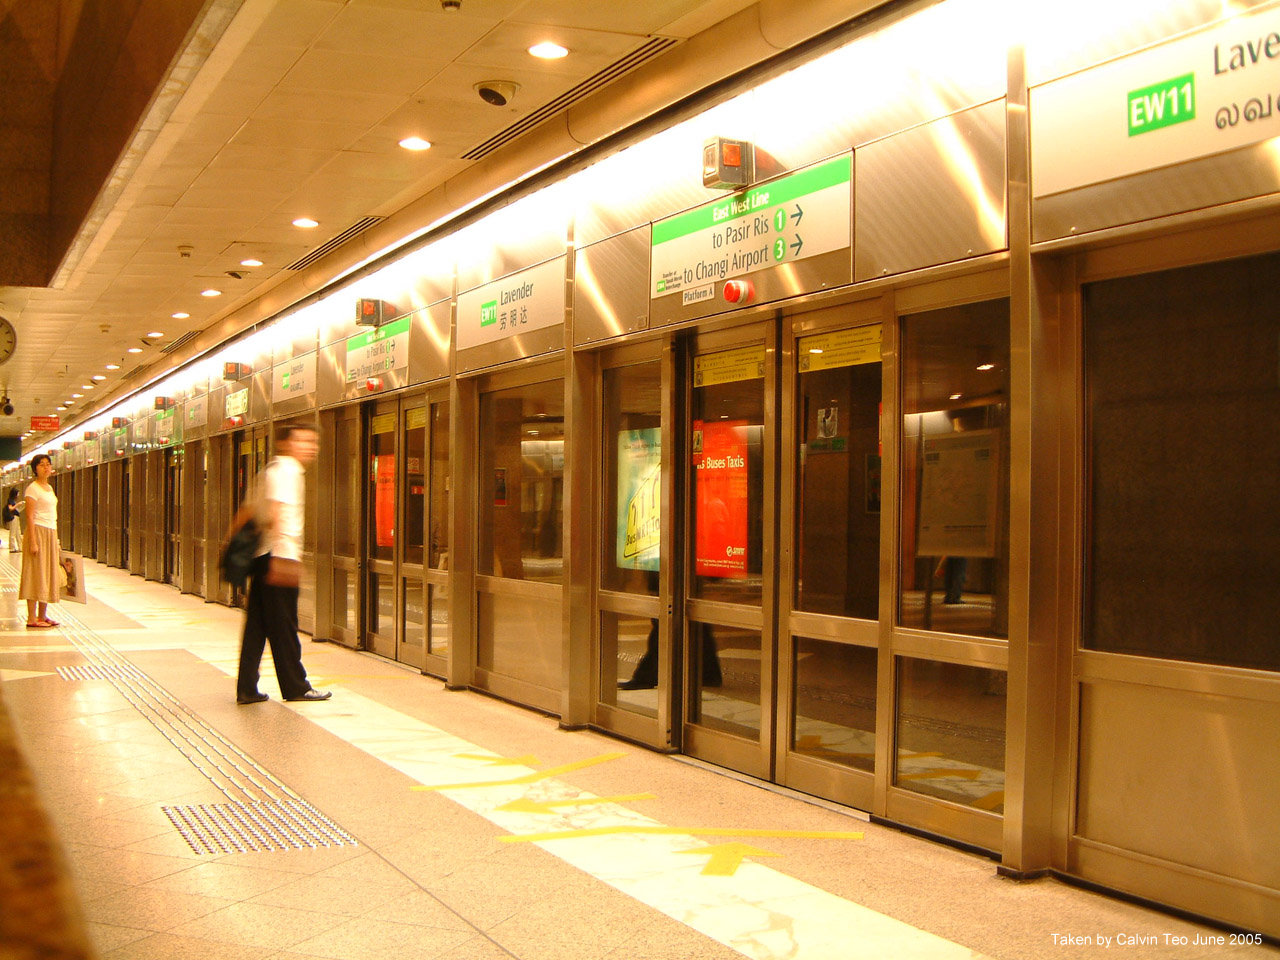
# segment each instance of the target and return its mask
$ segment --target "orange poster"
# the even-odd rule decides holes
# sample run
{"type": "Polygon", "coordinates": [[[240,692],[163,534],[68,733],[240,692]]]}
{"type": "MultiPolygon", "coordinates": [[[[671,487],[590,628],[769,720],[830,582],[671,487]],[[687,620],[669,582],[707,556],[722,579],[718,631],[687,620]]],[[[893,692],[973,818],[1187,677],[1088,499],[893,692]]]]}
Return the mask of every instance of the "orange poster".
{"type": "Polygon", "coordinates": [[[748,575],[748,477],[747,466],[748,444],[748,420],[727,421],[694,421],[692,460],[695,472],[696,524],[696,574],[741,580],[748,575]]]}
{"type": "Polygon", "coordinates": [[[374,456],[375,508],[375,525],[376,545],[382,547],[394,547],[396,506],[395,495],[395,455],[374,456]]]}

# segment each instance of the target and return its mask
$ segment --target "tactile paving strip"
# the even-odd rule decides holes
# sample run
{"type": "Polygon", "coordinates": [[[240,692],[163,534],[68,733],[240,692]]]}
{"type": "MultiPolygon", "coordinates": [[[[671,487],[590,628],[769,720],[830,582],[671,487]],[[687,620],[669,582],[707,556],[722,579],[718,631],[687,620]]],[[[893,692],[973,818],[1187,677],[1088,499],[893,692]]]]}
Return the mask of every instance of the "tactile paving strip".
{"type": "Polygon", "coordinates": [[[62,679],[70,681],[84,681],[132,678],[138,676],[139,672],[133,667],[82,665],[82,666],[57,667],[57,673],[62,679]]]}
{"type": "Polygon", "coordinates": [[[204,854],[310,848],[358,844],[355,840],[195,714],[67,610],[59,606],[60,632],[89,662],[83,666],[58,668],[58,674],[66,679],[106,679],[200,772],[226,797],[227,803],[161,808],[194,852],[204,854]]]}
{"type": "Polygon", "coordinates": [[[272,800],[264,802],[163,806],[162,810],[194,852],[211,854],[339,846],[356,843],[347,834],[304,802],[272,800]]]}

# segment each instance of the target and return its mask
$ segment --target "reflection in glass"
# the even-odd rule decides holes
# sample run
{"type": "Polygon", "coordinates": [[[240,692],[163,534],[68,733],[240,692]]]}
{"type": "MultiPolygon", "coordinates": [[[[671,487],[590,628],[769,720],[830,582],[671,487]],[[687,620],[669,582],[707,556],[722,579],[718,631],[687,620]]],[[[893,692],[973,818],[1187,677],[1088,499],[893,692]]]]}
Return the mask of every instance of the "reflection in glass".
{"type": "Polygon", "coordinates": [[[690,433],[691,496],[694,596],[741,603],[760,604],[762,597],[763,507],[763,467],[764,347],[759,347],[758,376],[699,386],[698,364],[729,354],[743,354],[738,350],[696,357],[690,433]]]}
{"type": "Polygon", "coordinates": [[[429,565],[431,569],[448,569],[449,547],[448,509],[450,456],[449,441],[449,401],[430,404],[431,445],[430,484],[429,496],[430,548],[429,565]]]}
{"type": "Polygon", "coordinates": [[[1001,638],[1008,636],[1009,370],[1009,301],[995,300],[907,316],[902,319],[903,382],[900,624],[904,626],[952,633],[1001,638]]]}
{"type": "Polygon", "coordinates": [[[1089,284],[1084,287],[1084,332],[1088,438],[1088,503],[1084,645],[1092,650],[1270,671],[1280,670],[1280,502],[1276,490],[1280,463],[1280,312],[1276,309],[1273,278],[1280,274],[1280,254],[1259,256],[1089,284]]]}
{"type": "Polygon", "coordinates": [[[404,461],[403,489],[405,497],[405,532],[403,544],[403,563],[423,564],[426,502],[425,458],[426,448],[426,409],[420,406],[406,409],[404,413],[404,433],[403,437],[404,461]]]}
{"type": "Polygon", "coordinates": [[[369,445],[367,510],[369,555],[371,559],[393,560],[397,525],[396,508],[397,503],[395,434],[397,415],[393,412],[376,414],[372,418],[369,445]]]}
{"type": "MultiPolygon", "coordinates": [[[[404,601],[404,626],[401,641],[402,646],[415,648],[420,651],[425,651],[426,636],[423,603],[424,597],[421,580],[406,577],[403,581],[404,601]]],[[[400,654],[397,659],[421,661],[421,657],[411,658],[400,654]]]]}
{"type": "Polygon", "coordinates": [[[356,629],[356,586],[355,581],[348,571],[336,568],[333,572],[333,626],[347,631],[349,636],[354,636],[356,629]]]}
{"type": "Polygon", "coordinates": [[[554,380],[481,395],[481,461],[479,519],[478,573],[504,578],[559,583],[563,580],[564,413],[563,380],[554,380]]]}
{"type": "Polygon", "coordinates": [[[369,632],[390,638],[395,636],[395,579],[393,575],[370,572],[368,576],[369,592],[369,632]]]}
{"type": "Polygon", "coordinates": [[[876,649],[801,637],[795,640],[794,689],[795,715],[791,748],[796,753],[868,771],[874,770],[877,661],[876,649]]]}
{"type": "Polygon", "coordinates": [[[659,537],[662,452],[660,434],[661,376],[660,363],[656,361],[606,370],[603,374],[604,419],[603,486],[604,495],[602,584],[606,589],[656,595],[660,552],[659,537]]]}
{"type": "Polygon", "coordinates": [[[448,601],[448,587],[443,585],[428,584],[428,598],[430,622],[428,641],[428,653],[440,656],[447,656],[449,648],[450,627],[448,601]]]}
{"type": "Polygon", "coordinates": [[[903,657],[898,658],[899,707],[896,739],[898,751],[894,782],[900,788],[997,813],[1004,813],[1006,674],[997,670],[903,657]]]}
{"type": "Polygon", "coordinates": [[[759,632],[737,627],[690,622],[688,639],[694,676],[693,691],[694,722],[706,727],[754,740],[759,740],[761,724],[761,636],[759,632]]]}
{"type": "Polygon", "coordinates": [[[881,362],[862,362],[826,369],[807,369],[810,361],[803,338],[800,343],[797,409],[800,445],[796,534],[796,564],[795,605],[800,610],[869,619],[878,619],[880,534],[880,442],[881,362]]]}
{"type": "Polygon", "coordinates": [[[658,692],[657,635],[658,623],[656,619],[606,612],[601,613],[600,636],[600,702],[649,717],[657,717],[658,692]]]}
{"type": "Polygon", "coordinates": [[[332,525],[334,554],[345,557],[354,557],[359,518],[359,504],[354,500],[353,492],[359,489],[353,482],[353,473],[359,467],[357,422],[353,417],[337,420],[334,441],[333,457],[334,471],[334,492],[332,504],[332,525]]]}

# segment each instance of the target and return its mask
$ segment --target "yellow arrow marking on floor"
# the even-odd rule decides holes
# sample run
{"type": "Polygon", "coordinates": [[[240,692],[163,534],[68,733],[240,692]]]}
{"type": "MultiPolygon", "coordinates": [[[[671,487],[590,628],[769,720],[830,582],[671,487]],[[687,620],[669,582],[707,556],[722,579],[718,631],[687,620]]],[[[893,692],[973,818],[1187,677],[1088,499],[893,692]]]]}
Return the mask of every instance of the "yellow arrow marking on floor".
{"type": "Polygon", "coordinates": [[[416,785],[409,788],[414,791],[437,791],[523,784],[550,778],[575,770],[620,758],[626,757],[627,753],[615,752],[567,764],[515,778],[500,780],[434,785],[416,785]]]}
{"type": "Polygon", "coordinates": [[[956,777],[968,779],[976,779],[982,775],[982,771],[975,769],[943,768],[936,768],[925,771],[902,775],[897,778],[899,782],[908,780],[927,779],[946,777],[956,777]]]}
{"type": "Polygon", "coordinates": [[[701,872],[702,875],[717,876],[733,876],[745,857],[780,857],[781,855],[760,849],[749,845],[734,841],[729,843],[720,844],[689,850],[675,851],[685,855],[709,855],[709,859],[701,872]]]}
{"type": "Polygon", "coordinates": [[[858,840],[863,839],[863,833],[839,831],[804,831],[743,828],[700,828],[636,825],[618,825],[542,833],[504,836],[500,838],[501,842],[513,843],[520,842],[541,842],[553,840],[592,837],[620,834],[646,834],[769,837],[787,837],[817,839],[845,839],[858,840]]]}
{"type": "Polygon", "coordinates": [[[503,811],[530,813],[552,813],[556,807],[567,806],[581,806],[614,802],[618,803],[651,799],[656,799],[656,795],[649,793],[600,797],[586,797],[540,801],[523,798],[512,801],[496,808],[503,811]]]}
{"type": "Polygon", "coordinates": [[[972,801],[971,805],[981,809],[992,810],[1002,805],[1005,801],[1005,791],[996,791],[985,796],[972,801]]]}
{"type": "Polygon", "coordinates": [[[458,758],[467,759],[485,762],[493,766],[513,765],[526,766],[535,766],[539,764],[538,758],[530,754],[512,758],[484,755],[462,753],[453,755],[458,758]]]}

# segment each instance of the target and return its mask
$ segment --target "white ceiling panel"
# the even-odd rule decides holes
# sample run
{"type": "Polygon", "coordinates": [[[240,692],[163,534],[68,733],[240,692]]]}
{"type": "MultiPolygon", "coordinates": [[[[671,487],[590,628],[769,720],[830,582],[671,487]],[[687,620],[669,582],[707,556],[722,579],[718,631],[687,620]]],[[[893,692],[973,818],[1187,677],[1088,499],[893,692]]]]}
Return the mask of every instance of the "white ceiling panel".
{"type": "Polygon", "coordinates": [[[403,104],[403,96],[353,92],[333,93],[280,87],[263,100],[253,113],[255,119],[291,119],[374,124],[403,104]]]}
{"type": "Polygon", "coordinates": [[[424,2],[416,6],[397,8],[350,4],[344,7],[316,43],[316,48],[342,51],[346,55],[375,64],[386,56],[406,56],[448,61],[458,57],[485,34],[492,24],[486,21],[446,14],[436,2],[424,2]]]}
{"type": "Polygon", "coordinates": [[[329,26],[342,9],[343,0],[279,0],[252,36],[251,43],[255,45],[304,48],[316,40],[329,26]]]}
{"type": "Polygon", "coordinates": [[[458,62],[496,68],[511,67],[573,77],[580,80],[603,69],[643,43],[646,38],[630,34],[519,22],[507,22],[496,27],[458,58],[458,62]],[[528,53],[529,47],[545,41],[555,42],[569,50],[570,55],[558,60],[541,60],[528,53]]]}
{"type": "Polygon", "coordinates": [[[578,27],[586,29],[625,32],[641,35],[660,33],[662,27],[684,15],[691,5],[685,0],[646,0],[642,2],[620,3],[599,2],[595,0],[527,0],[511,18],[518,21],[578,27]]]}
{"type": "Polygon", "coordinates": [[[396,56],[387,54],[376,57],[355,57],[342,51],[312,49],[303,55],[291,68],[280,82],[282,88],[306,91],[359,92],[408,97],[423,84],[439,73],[447,64],[448,60],[436,60],[425,57],[396,56]]]}
{"type": "Polygon", "coordinates": [[[272,148],[278,147],[285,148],[294,147],[338,151],[366,132],[368,124],[338,123],[304,120],[266,120],[250,119],[240,129],[232,142],[239,145],[272,148]]]}

